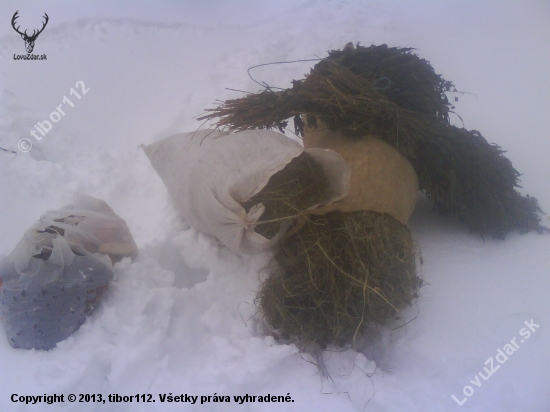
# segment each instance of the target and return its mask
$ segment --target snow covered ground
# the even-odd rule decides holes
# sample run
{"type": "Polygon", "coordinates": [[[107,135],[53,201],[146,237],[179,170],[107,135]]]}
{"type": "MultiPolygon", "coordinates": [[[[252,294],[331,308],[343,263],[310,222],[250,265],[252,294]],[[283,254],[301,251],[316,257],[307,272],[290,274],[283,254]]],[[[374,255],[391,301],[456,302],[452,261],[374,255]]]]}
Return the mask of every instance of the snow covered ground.
{"type": "MultiPolygon", "coordinates": [[[[260,270],[270,256],[239,257],[180,221],[162,183],[139,147],[177,132],[191,131],[200,126],[193,118],[218,100],[240,95],[225,88],[256,92],[259,88],[247,75],[247,67],[262,63],[324,57],[328,50],[343,47],[348,41],[413,47],[462,92],[457,108],[466,128],[480,130],[488,139],[502,145],[522,176],[523,193],[538,197],[543,210],[550,211],[550,181],[548,177],[550,86],[550,5],[546,0],[521,2],[407,0],[293,1],[108,1],[7,1],[0,3],[0,146],[18,154],[0,151],[0,254],[9,254],[28,227],[44,212],[70,203],[75,191],[105,199],[127,222],[141,251],[138,259],[117,264],[116,277],[100,307],[75,334],[49,352],[13,350],[0,330],[0,411],[8,411],[354,411],[549,411],[550,327],[550,236],[510,234],[505,241],[484,240],[430,212],[429,202],[421,198],[410,225],[423,253],[422,276],[427,283],[417,304],[405,315],[417,318],[401,329],[383,334],[382,343],[364,354],[352,351],[324,353],[331,379],[323,379],[307,355],[301,355],[294,346],[278,345],[253,325],[254,300],[261,281],[260,270]],[[25,54],[24,43],[8,23],[17,9],[21,27],[39,28],[44,11],[51,20],[36,41],[34,53],[48,55],[45,61],[14,60],[13,54],[25,54]],[[68,394],[136,395],[151,394],[156,403],[68,403],[68,394]],[[46,120],[60,104],[67,114],[38,142],[29,133],[37,122],[46,120]],[[64,394],[66,403],[27,405],[10,401],[12,395],[64,394]],[[293,403],[234,402],[233,396],[291,395],[293,403]],[[159,394],[199,396],[196,404],[161,403],[159,394]],[[514,339],[519,348],[500,365],[498,355],[514,339]],[[28,137],[34,146],[27,154],[18,150],[18,140],[28,137]],[[528,339],[519,332],[531,321],[538,326],[528,339]],[[213,395],[231,396],[231,403],[214,402],[213,395]],[[488,358],[494,358],[494,375],[484,380],[491,368],[488,358]],[[212,399],[201,405],[201,395],[212,399]]],[[[252,74],[272,86],[288,87],[291,80],[301,78],[312,62],[257,68],[252,74]]]]}

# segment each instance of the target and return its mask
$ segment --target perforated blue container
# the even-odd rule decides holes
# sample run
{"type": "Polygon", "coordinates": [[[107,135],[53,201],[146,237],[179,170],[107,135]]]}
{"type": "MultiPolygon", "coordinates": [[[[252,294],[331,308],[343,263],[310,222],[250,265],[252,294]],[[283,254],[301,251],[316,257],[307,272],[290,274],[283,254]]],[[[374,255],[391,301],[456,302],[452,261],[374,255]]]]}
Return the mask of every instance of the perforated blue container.
{"type": "MultiPolygon", "coordinates": [[[[76,256],[73,262],[63,270],[62,275],[55,281],[43,284],[39,282],[23,283],[12,262],[4,261],[0,268],[0,277],[3,281],[0,291],[0,302],[2,309],[2,320],[9,342],[14,348],[51,350],[57,343],[66,339],[82,325],[87,317],[95,308],[113,276],[112,268],[92,255],[87,256],[76,256]]],[[[42,278],[49,278],[44,272],[55,268],[45,263],[37,277],[42,278]]]]}

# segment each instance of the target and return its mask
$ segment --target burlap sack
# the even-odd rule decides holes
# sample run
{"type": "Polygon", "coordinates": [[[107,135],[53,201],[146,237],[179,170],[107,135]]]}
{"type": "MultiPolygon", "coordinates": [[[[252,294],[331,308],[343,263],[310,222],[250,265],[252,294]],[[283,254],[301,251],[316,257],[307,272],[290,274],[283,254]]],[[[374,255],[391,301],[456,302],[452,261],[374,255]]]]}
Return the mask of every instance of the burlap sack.
{"type": "Polygon", "coordinates": [[[340,200],[329,205],[315,210],[315,214],[323,214],[333,210],[348,212],[363,210],[387,213],[406,225],[414,209],[419,189],[417,176],[410,162],[394,148],[376,137],[366,137],[359,139],[351,139],[344,136],[339,132],[329,130],[317,119],[317,128],[306,125],[303,138],[305,148],[311,148],[315,147],[334,150],[342,156],[351,166],[351,174],[349,194],[340,200]]]}

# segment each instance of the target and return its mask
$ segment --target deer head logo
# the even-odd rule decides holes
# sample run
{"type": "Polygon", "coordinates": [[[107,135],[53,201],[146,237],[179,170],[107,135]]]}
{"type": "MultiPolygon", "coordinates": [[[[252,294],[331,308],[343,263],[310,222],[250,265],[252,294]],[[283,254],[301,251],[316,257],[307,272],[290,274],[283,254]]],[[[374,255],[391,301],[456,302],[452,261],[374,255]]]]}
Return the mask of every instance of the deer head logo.
{"type": "Polygon", "coordinates": [[[28,53],[32,53],[36,39],[40,33],[44,30],[49,20],[48,14],[44,13],[45,23],[44,21],[43,26],[39,31],[34,30],[32,35],[27,35],[27,29],[23,34],[19,29],[20,26],[15,27],[16,21],[18,17],[18,11],[16,11],[12,19],[12,26],[17,33],[19,33],[25,42],[25,46],[28,53]]]}

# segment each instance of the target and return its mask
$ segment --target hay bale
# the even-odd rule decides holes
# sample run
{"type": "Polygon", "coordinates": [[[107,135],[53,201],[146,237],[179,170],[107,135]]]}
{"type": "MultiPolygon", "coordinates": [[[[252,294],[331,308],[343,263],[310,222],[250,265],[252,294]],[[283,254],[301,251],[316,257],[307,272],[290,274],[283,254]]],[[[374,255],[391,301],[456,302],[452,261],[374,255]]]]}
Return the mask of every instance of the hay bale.
{"type": "Polygon", "coordinates": [[[282,241],[281,247],[275,258],[278,266],[265,281],[259,294],[259,305],[267,323],[282,334],[282,338],[291,338],[303,345],[311,343],[319,344],[323,348],[330,344],[341,346],[354,343],[370,322],[383,324],[398,315],[399,310],[412,305],[422,281],[416,276],[415,255],[410,230],[404,225],[389,215],[369,211],[347,212],[334,211],[322,216],[314,216],[298,231],[282,241]]]}
{"type": "Polygon", "coordinates": [[[342,345],[352,344],[370,322],[384,324],[402,308],[410,305],[420,284],[415,272],[415,259],[410,231],[405,224],[415,203],[408,199],[417,193],[416,175],[407,161],[390,146],[380,141],[381,147],[375,144],[357,147],[346,142],[335,149],[351,164],[350,194],[339,200],[324,207],[309,209],[313,205],[319,204],[328,185],[322,167],[305,152],[272,177],[263,189],[243,205],[247,210],[261,202],[265,207],[265,211],[256,227],[257,232],[269,238],[280,232],[280,223],[290,217],[303,224],[283,239],[274,259],[277,266],[265,282],[259,295],[260,308],[268,324],[301,344],[342,345]],[[389,213],[356,210],[372,206],[373,195],[378,205],[403,207],[402,202],[411,207],[394,217],[389,213]],[[396,173],[403,168],[403,161],[413,175],[396,173]],[[402,180],[409,182],[411,187],[402,188],[402,180]],[[370,162],[365,162],[366,152],[371,153],[370,162]],[[393,161],[387,162],[387,149],[393,161]],[[351,152],[360,153],[357,160],[351,152]],[[405,221],[399,222],[402,214],[405,221]]]}

